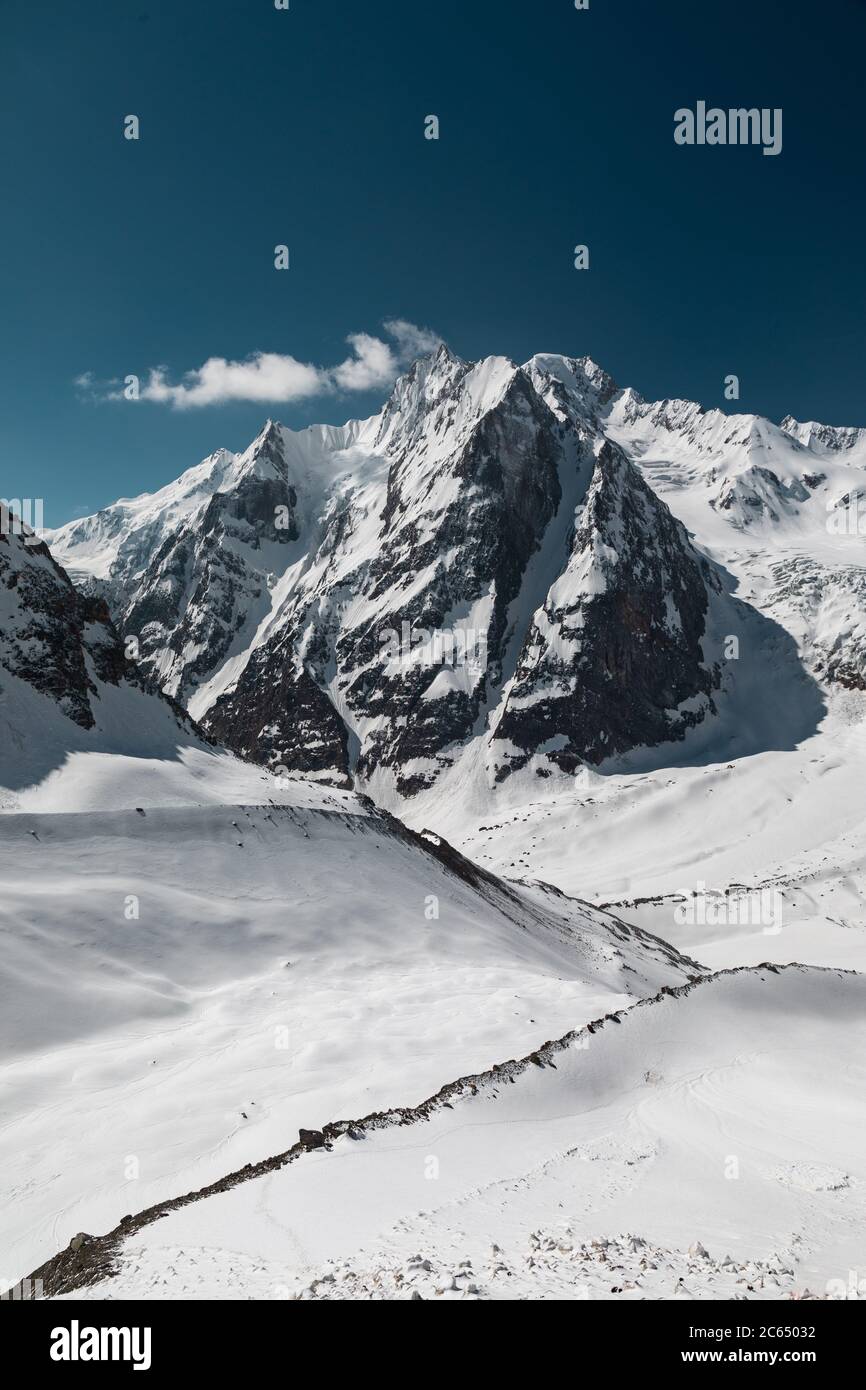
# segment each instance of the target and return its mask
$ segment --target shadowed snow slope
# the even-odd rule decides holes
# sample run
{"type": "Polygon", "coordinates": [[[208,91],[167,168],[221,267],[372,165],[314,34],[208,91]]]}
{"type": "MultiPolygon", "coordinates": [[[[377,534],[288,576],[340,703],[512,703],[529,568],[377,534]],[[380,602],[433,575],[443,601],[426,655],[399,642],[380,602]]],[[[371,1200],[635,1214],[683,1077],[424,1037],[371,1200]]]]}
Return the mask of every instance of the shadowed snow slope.
{"type": "MultiPolygon", "coordinates": [[[[861,1133],[866,1119],[866,978],[853,974],[799,967],[760,968],[721,974],[642,1003],[543,1048],[532,1058],[454,1083],[413,1113],[404,1110],[328,1131],[332,1148],[283,1154],[260,1176],[239,1174],[229,1189],[149,1214],[126,1239],[120,1231],[107,1243],[116,1257],[117,1277],[90,1290],[95,1297],[516,1297],[778,1297],[807,1288],[820,1293],[861,1263],[866,1177],[861,1133]]],[[[68,1254],[58,1262],[66,1289],[88,1277],[68,1254]]]]}

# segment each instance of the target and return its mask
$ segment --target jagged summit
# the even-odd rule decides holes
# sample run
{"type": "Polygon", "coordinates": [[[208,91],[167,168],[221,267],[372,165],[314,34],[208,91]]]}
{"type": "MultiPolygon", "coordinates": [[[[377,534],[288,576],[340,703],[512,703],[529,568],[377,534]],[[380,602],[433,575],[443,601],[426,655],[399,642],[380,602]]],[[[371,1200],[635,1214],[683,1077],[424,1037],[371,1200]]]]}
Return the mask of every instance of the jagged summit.
{"type": "Polygon", "coordinates": [[[524,368],[552,408],[564,418],[574,419],[586,414],[595,415],[612,401],[619,389],[613,378],[588,356],[575,358],[557,354],[536,354],[526,363],[524,368]]]}
{"type": "Polygon", "coordinates": [[[846,427],[835,427],[813,421],[799,422],[793,416],[789,415],[782,420],[780,428],[807,448],[815,452],[832,454],[854,452],[866,452],[866,428],[846,427]]]}

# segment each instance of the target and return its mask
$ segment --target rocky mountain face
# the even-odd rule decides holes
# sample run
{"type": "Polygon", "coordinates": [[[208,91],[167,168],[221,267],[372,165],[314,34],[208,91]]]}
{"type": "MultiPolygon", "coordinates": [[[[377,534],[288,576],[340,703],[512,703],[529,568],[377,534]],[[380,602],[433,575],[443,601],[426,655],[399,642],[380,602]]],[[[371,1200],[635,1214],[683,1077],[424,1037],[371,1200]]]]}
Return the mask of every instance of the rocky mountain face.
{"type": "MultiPolygon", "coordinates": [[[[151,701],[167,730],[173,728],[187,735],[195,732],[183,709],[166,699],[133,661],[129,660],[104,598],[79,592],[43,542],[0,505],[0,715],[16,705],[9,695],[20,692],[22,684],[49,700],[57,713],[84,732],[98,728],[106,691],[133,691],[151,701]]],[[[44,732],[50,706],[40,706],[29,737],[38,743],[44,732]]]]}
{"type": "Polygon", "coordinates": [[[51,699],[68,718],[86,730],[95,723],[91,702],[98,678],[117,682],[123,671],[123,653],[104,601],[79,595],[43,544],[4,508],[0,508],[0,591],[2,595],[2,622],[0,626],[0,666],[51,699]]]}
{"type": "Polygon", "coordinates": [[[562,500],[559,468],[567,454],[561,428],[524,373],[501,362],[484,374],[441,351],[435,360],[418,363],[400,383],[369,440],[373,457],[382,459],[378,488],[345,494],[326,520],[311,567],[270,638],[257,650],[234,689],[220,696],[204,720],[217,738],[241,727],[247,756],[265,756],[305,770],[349,772],[349,730],[358,740],[355,773],[366,782],[380,767],[392,770],[403,795],[429,783],[445,750],[468,740],[491,691],[500,686],[509,636],[509,608],[520,593],[523,576],[562,500]],[[328,689],[333,715],[327,716],[320,696],[328,689]]]}
{"type": "MultiPolygon", "coordinates": [[[[734,629],[723,613],[730,581],[702,533],[703,521],[763,546],[771,528],[824,526],[827,510],[852,487],[858,432],[801,426],[704,410],[690,401],[645,402],[588,359],[541,355],[520,367],[502,357],[464,363],[444,346],[402,376],[380,414],[370,420],[293,432],[272,422],[240,456],[220,451],[160,493],[124,502],[54,533],[51,544],[64,563],[108,597],[123,637],[136,639],[141,668],[181,701],[215,738],[254,761],[337,782],[353,780],[386,802],[416,796],[468,759],[491,787],[528,768],[532,776],[566,775],[637,748],[678,741],[714,716],[721,683],[719,637],[734,629]]],[[[850,662],[824,663],[823,671],[852,683],[850,662]]]]}
{"type": "Polygon", "coordinates": [[[297,495],[287,477],[276,428],[271,426],[258,441],[254,467],[234,479],[231,489],[216,491],[199,512],[164,539],[133,586],[123,613],[124,632],[138,638],[140,660],[181,702],[188,702],[197,685],[225,661],[239,632],[244,630],[264,596],[271,564],[279,570],[281,560],[272,553],[298,538],[295,511],[297,495]]]}
{"type": "Polygon", "coordinates": [[[532,619],[494,738],[509,741],[517,751],[498,769],[500,778],[553,738],[548,757],[565,772],[575,772],[583,762],[594,764],[639,745],[653,745],[677,739],[714,710],[710,692],[719,684],[719,670],[706,665],[702,645],[710,590],[720,591],[721,583],[710,564],[693,551],[686,533],[617,446],[606,441],[600,445],[592,481],[576,527],[567,566],[532,619]]]}

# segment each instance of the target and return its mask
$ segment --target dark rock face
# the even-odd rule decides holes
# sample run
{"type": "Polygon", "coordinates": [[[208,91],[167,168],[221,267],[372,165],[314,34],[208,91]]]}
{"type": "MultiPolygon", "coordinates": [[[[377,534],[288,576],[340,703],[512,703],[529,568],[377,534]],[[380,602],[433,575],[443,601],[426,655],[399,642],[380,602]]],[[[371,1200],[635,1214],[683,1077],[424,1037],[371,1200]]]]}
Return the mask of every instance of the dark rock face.
{"type": "MultiPolygon", "coordinates": [[[[455,401],[431,375],[418,374],[403,384],[405,415],[384,414],[382,431],[391,426],[396,452],[389,468],[373,555],[353,550],[361,519],[351,498],[331,514],[311,569],[320,576],[314,589],[301,593],[280,634],[256,652],[234,690],[220,699],[204,720],[209,731],[250,756],[298,771],[348,770],[348,725],[364,730],[355,770],[364,779],[381,767],[394,771],[400,793],[411,794],[435,779],[445,750],[461,743],[471,734],[489,691],[500,683],[509,606],[518,595],[524,570],[560,503],[561,427],[522,372],[515,372],[497,404],[462,436],[452,434],[455,401]],[[467,615],[478,608],[468,643],[466,622],[455,633],[454,614],[467,615]],[[447,634],[437,646],[431,634],[447,634]]],[[[444,379],[462,381],[467,369],[440,355],[444,379]]]]}
{"type": "Polygon", "coordinates": [[[500,403],[483,418],[463,446],[443,464],[435,482],[451,481],[450,501],[422,527],[414,489],[406,477],[411,459],[402,458],[391,468],[379,552],[363,582],[376,618],[342,631],[335,647],[341,695],[357,719],[379,721],[366,738],[357,767],[360,775],[368,778],[379,765],[396,770],[399,790],[408,795],[434,780],[443,751],[469,737],[486,699],[501,681],[509,607],[518,595],[525,570],[562,498],[558,470],[562,452],[557,423],[522,372],[516,374],[500,403]],[[453,615],[474,610],[479,614],[450,645],[424,642],[425,634],[454,632],[453,615]],[[398,644],[382,642],[383,634],[399,634],[400,656],[387,655],[398,644]],[[418,586],[414,577],[427,574],[427,583],[418,586]],[[405,772],[406,763],[427,764],[405,772]],[[409,645],[402,639],[408,625],[409,645]]]}
{"type": "Polygon", "coordinates": [[[328,779],[350,786],[347,729],[327,695],[303,666],[297,668],[280,641],[273,646],[262,647],[254,653],[233,692],[220,697],[206,717],[205,726],[210,735],[250,760],[298,774],[328,774],[328,779]]]}
{"type": "Polygon", "coordinates": [[[66,716],[86,730],[94,726],[91,698],[98,689],[88,669],[88,657],[92,660],[98,678],[115,684],[124,676],[127,664],[106,606],[100,601],[78,595],[62,569],[54,562],[47,547],[31,534],[23,534],[5,510],[0,508],[0,587],[6,593],[4,622],[0,626],[0,661],[9,671],[55,701],[66,716]]]}
{"type": "MultiPolygon", "coordinates": [[[[25,531],[0,507],[0,592],[3,596],[0,621],[0,666],[56,702],[63,714],[86,731],[93,728],[100,684],[116,686],[125,683],[163,699],[155,685],[148,681],[128,659],[104,599],[76,591],[65,571],[54,561],[47,546],[25,531]]],[[[192,727],[182,709],[168,702],[186,730],[192,727]]]]}
{"type": "Polygon", "coordinates": [[[605,441],[599,452],[595,472],[575,534],[568,566],[527,633],[515,678],[493,738],[514,746],[499,759],[498,779],[523,766],[538,748],[553,740],[548,757],[566,772],[574,772],[582,762],[595,764],[632,748],[682,738],[686,730],[713,711],[711,692],[719,683],[719,671],[706,668],[701,645],[708,603],[707,587],[719,588],[709,565],[694,553],[685,531],[617,447],[605,441]]]}

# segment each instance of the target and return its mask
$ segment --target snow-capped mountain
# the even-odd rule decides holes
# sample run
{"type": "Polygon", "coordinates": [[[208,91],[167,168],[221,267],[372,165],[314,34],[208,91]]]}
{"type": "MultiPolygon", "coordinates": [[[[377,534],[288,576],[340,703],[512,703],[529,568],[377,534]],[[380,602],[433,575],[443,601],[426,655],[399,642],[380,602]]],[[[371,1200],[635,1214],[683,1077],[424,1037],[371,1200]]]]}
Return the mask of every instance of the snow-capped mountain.
{"type": "Polygon", "coordinates": [[[217,453],[161,492],[119,504],[54,532],[51,547],[69,569],[107,594],[124,637],[137,639],[140,664],[218,740],[256,762],[364,789],[396,809],[457,778],[490,795],[519,773],[521,786],[568,776],[639,749],[681,742],[699,728],[712,729],[738,695],[738,647],[750,644],[751,679],[762,662],[769,682],[781,656],[791,677],[808,673],[851,687],[866,680],[856,509],[866,494],[864,432],[705,410],[689,401],[646,402],[587,359],[540,354],[521,366],[499,357],[464,363],[444,345],[401,377],[379,415],[340,427],[315,426],[297,433],[271,422],[243,454],[217,453]],[[739,555],[777,560],[760,604],[747,600],[739,555]],[[842,534],[842,552],[828,544],[833,524],[842,534]]]}

